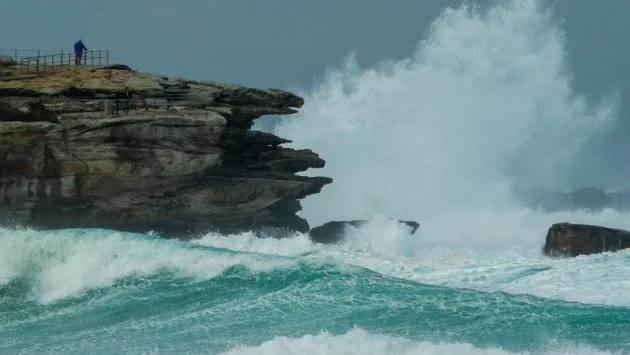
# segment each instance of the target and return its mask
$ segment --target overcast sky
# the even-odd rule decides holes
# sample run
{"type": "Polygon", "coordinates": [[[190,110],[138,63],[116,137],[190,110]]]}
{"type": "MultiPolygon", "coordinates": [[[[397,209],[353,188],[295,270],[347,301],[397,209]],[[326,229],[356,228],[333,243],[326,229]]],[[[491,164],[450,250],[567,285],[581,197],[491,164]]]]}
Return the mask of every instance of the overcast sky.
{"type": "MultiPolygon", "coordinates": [[[[89,49],[110,48],[113,61],[127,64],[138,70],[161,73],[166,75],[237,83],[257,87],[274,87],[292,90],[309,88],[315,78],[322,76],[328,67],[336,65],[352,50],[356,50],[361,65],[370,66],[384,59],[401,59],[410,55],[426,33],[429,24],[445,6],[458,6],[462,1],[454,0],[131,0],[93,1],[89,0],[0,0],[0,48],[71,49],[74,42],[81,37],[89,49]]],[[[596,99],[613,89],[619,89],[625,102],[630,91],[630,53],[629,26],[630,2],[625,0],[553,0],[557,18],[563,20],[568,37],[567,48],[577,91],[596,99]]],[[[630,127],[626,105],[622,104],[622,114],[625,124],[617,133],[616,140],[611,140],[602,155],[624,164],[630,154],[630,127]]],[[[476,0],[477,4],[486,5],[498,0],[476,0]]]]}
{"type": "MultiPolygon", "coordinates": [[[[399,59],[408,56],[425,33],[428,25],[445,6],[458,6],[462,1],[454,0],[159,0],[115,0],[101,1],[79,0],[2,0],[0,15],[0,48],[71,49],[74,42],[81,37],[89,48],[109,48],[114,61],[127,63],[136,69],[186,77],[239,83],[259,87],[287,87],[297,85],[306,88],[331,65],[335,65],[351,50],[356,50],[361,64],[371,65],[382,59],[399,59]]],[[[630,12],[630,2],[623,0],[555,0],[557,17],[564,20],[568,35],[568,47],[579,90],[588,93],[600,93],[614,86],[628,85],[625,79],[629,69],[630,42],[627,38],[630,27],[627,16],[630,12]]],[[[490,4],[496,0],[476,0],[480,4],[490,4]]]]}

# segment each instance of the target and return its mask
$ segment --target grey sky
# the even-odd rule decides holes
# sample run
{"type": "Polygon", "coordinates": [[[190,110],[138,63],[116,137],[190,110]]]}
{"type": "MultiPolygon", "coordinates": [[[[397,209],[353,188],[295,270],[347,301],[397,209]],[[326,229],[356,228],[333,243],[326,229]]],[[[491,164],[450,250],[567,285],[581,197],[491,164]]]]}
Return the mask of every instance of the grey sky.
{"type": "Polygon", "coordinates": [[[156,0],[111,0],[106,2],[67,0],[60,2],[45,0],[3,0],[3,10],[0,14],[0,30],[6,34],[1,39],[0,47],[69,48],[80,36],[89,48],[110,48],[115,61],[130,63],[134,68],[174,75],[234,82],[255,86],[309,85],[314,76],[320,75],[326,66],[337,62],[351,49],[358,49],[362,60],[370,63],[382,58],[401,57],[411,52],[429,21],[437,16],[444,4],[458,1],[437,1],[397,0],[394,8],[385,1],[336,0],[301,1],[291,0],[182,0],[178,1],[156,0]]]}
{"type": "MultiPolygon", "coordinates": [[[[335,64],[352,49],[356,49],[363,64],[370,65],[381,59],[397,59],[409,55],[424,34],[427,26],[445,6],[461,4],[459,0],[269,0],[114,0],[105,1],[75,0],[52,1],[48,0],[3,0],[0,15],[0,48],[70,49],[76,39],[83,38],[88,48],[109,48],[115,61],[128,63],[137,69],[173,75],[233,82],[260,87],[298,85],[308,88],[314,77],[321,75],[327,66],[335,64]]],[[[580,91],[599,93],[609,87],[624,84],[619,74],[630,69],[627,58],[630,51],[630,41],[625,40],[629,27],[626,17],[630,8],[630,3],[623,1],[555,0],[558,17],[564,20],[568,33],[568,46],[580,91]]],[[[495,0],[476,0],[481,4],[492,4],[495,0]]]]}
{"type": "MultiPolygon", "coordinates": [[[[88,48],[109,48],[114,61],[126,63],[139,70],[192,78],[231,82],[257,87],[277,87],[291,90],[308,88],[316,77],[321,77],[329,66],[336,65],[350,50],[356,50],[360,64],[370,66],[384,59],[401,59],[412,53],[418,41],[424,37],[430,21],[436,18],[444,6],[457,6],[462,1],[454,0],[143,0],[115,0],[103,1],[81,0],[3,0],[0,9],[0,48],[71,49],[74,40],[82,38],[88,48]]],[[[626,40],[630,25],[626,18],[630,8],[630,2],[619,0],[554,0],[557,18],[563,20],[568,37],[568,51],[577,91],[589,95],[595,99],[613,89],[620,89],[624,101],[630,91],[629,70],[630,41],[626,40]]],[[[630,144],[624,142],[630,133],[630,124],[626,123],[605,146],[594,146],[592,154],[601,157],[610,173],[630,156],[630,144]]],[[[496,0],[477,0],[478,4],[490,4],[496,0]]],[[[622,117],[628,117],[626,107],[622,106],[622,117]]]]}

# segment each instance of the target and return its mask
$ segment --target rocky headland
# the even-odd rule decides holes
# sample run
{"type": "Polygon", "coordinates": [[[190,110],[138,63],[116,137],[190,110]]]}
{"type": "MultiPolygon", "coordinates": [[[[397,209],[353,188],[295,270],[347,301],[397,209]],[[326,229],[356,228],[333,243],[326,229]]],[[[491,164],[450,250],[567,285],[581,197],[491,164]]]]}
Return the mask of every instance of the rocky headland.
{"type": "MultiPolygon", "coordinates": [[[[0,223],[4,226],[24,226],[46,229],[73,228],[104,228],[143,233],[151,231],[165,237],[192,238],[209,231],[224,233],[269,230],[309,232],[313,242],[334,243],[343,240],[347,227],[361,227],[366,221],[334,221],[312,229],[297,213],[301,210],[300,200],[319,192],[333,180],[326,177],[305,177],[297,174],[312,168],[322,168],[326,163],[314,152],[283,147],[289,140],[267,133],[251,129],[255,120],[264,115],[291,115],[304,104],[303,98],[286,91],[274,89],[255,89],[232,84],[181,79],[134,71],[122,64],[103,67],[64,68],[40,75],[8,76],[0,78],[0,223]],[[128,114],[112,115],[107,108],[116,91],[126,87],[134,94],[133,107],[128,114]]],[[[578,256],[630,248],[630,232],[596,226],[559,223],[549,229],[542,253],[550,256],[578,256]]],[[[524,191],[517,193],[526,206],[546,211],[587,210],[596,211],[608,208],[630,211],[630,193],[583,189],[570,192],[524,191]]],[[[400,221],[413,235],[420,225],[412,221],[400,221]]]]}
{"type": "Polygon", "coordinates": [[[67,68],[58,72],[0,80],[0,215],[3,223],[49,229],[66,228],[107,228],[138,232],[154,231],[165,236],[184,237],[207,231],[231,233],[270,227],[306,232],[310,229],[307,221],[295,214],[301,209],[300,200],[319,191],[333,180],[326,177],[305,177],[297,174],[311,168],[322,168],[326,162],[311,150],[295,150],[281,146],[290,141],[265,132],[251,130],[254,120],[264,115],[292,114],[305,103],[301,97],[283,90],[249,88],[233,84],[188,80],[138,72],[122,65],[97,68],[67,68]],[[114,116],[104,111],[105,101],[114,97],[115,91],[128,86],[134,96],[134,106],[128,115],[114,116]],[[168,107],[147,107],[145,98],[159,98],[168,102],[168,107]]]}

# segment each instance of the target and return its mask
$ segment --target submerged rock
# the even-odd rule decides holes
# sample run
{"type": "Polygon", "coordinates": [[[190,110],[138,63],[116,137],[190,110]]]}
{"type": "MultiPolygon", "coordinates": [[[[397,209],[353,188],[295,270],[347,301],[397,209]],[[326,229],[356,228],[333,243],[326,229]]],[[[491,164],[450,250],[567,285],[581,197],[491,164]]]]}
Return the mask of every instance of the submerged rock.
{"type": "Polygon", "coordinates": [[[586,225],[565,223],[559,223],[553,225],[548,231],[543,249],[543,253],[548,256],[563,256],[574,257],[580,255],[587,255],[620,250],[630,248],[630,232],[622,230],[590,225],[586,225]]]}
{"type": "MultiPolygon", "coordinates": [[[[349,225],[356,228],[360,227],[368,222],[367,220],[354,220],[352,221],[332,221],[311,229],[309,233],[311,240],[317,243],[327,244],[340,242],[344,238],[346,229],[349,225]]],[[[397,221],[400,223],[404,224],[410,228],[410,233],[414,234],[420,226],[419,223],[412,221],[397,221]]]]}

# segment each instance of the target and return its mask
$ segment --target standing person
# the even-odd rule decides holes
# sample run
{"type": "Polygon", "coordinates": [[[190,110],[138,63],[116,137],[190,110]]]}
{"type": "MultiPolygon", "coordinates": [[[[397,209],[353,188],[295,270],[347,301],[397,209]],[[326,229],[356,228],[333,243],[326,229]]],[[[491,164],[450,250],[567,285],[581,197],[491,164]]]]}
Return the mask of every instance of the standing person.
{"type": "Polygon", "coordinates": [[[75,58],[75,65],[77,66],[81,65],[81,60],[83,56],[83,52],[88,50],[84,44],[83,43],[81,39],[74,44],[75,58]]]}
{"type": "Polygon", "coordinates": [[[121,104],[121,100],[123,97],[123,92],[121,89],[117,89],[115,93],[115,100],[114,113],[115,115],[119,115],[119,112],[121,104]]]}
{"type": "Polygon", "coordinates": [[[128,87],[125,87],[123,94],[125,106],[124,110],[126,114],[128,114],[131,108],[132,94],[128,87]]]}

